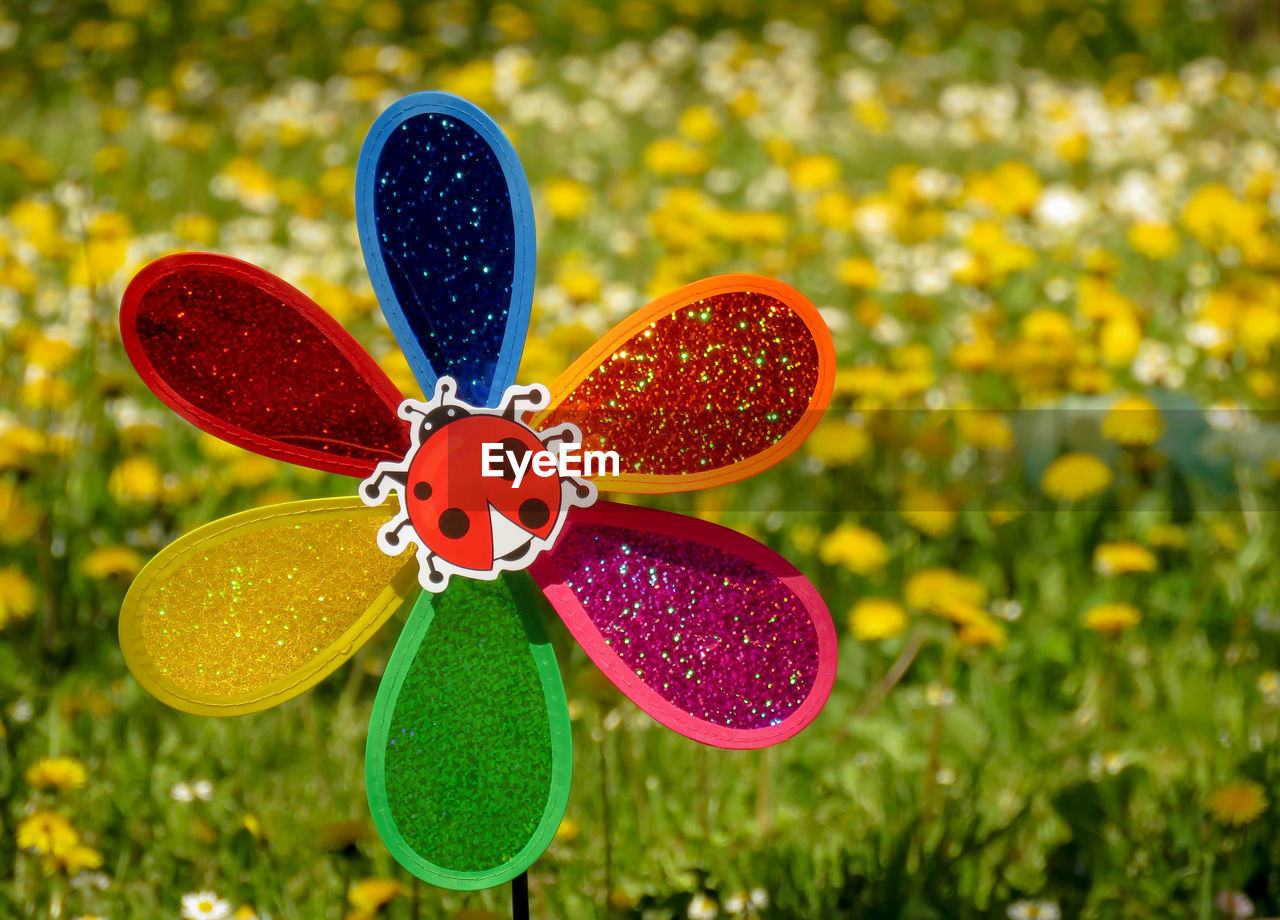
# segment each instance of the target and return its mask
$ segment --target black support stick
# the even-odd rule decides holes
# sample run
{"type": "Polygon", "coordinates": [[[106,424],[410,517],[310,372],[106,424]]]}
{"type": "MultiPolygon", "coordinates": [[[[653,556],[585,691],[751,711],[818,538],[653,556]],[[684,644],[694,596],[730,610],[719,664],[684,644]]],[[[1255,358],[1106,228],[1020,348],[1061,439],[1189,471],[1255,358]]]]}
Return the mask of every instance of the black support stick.
{"type": "Polygon", "coordinates": [[[529,907],[528,878],[527,872],[524,872],[512,880],[511,887],[512,891],[513,915],[513,920],[529,920],[530,916],[529,907]]]}

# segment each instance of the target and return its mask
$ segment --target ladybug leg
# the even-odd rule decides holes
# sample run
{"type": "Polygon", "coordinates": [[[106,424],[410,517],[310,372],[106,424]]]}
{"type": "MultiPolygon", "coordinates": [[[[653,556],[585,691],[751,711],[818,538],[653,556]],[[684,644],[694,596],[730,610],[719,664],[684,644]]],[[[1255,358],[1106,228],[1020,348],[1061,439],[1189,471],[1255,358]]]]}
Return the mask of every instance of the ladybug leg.
{"type": "Polygon", "coordinates": [[[382,504],[388,497],[393,486],[398,486],[402,494],[406,488],[408,473],[407,469],[398,464],[384,462],[378,464],[373,474],[362,482],[360,492],[362,500],[371,507],[382,504]]]}
{"type": "Polygon", "coordinates": [[[379,530],[379,542],[386,548],[397,554],[402,551],[405,545],[413,538],[414,534],[408,516],[398,515],[379,530]]]}
{"type": "Polygon", "coordinates": [[[445,575],[435,567],[434,561],[435,555],[421,545],[416,555],[419,563],[419,583],[429,591],[437,592],[442,590],[447,580],[445,575]]]}

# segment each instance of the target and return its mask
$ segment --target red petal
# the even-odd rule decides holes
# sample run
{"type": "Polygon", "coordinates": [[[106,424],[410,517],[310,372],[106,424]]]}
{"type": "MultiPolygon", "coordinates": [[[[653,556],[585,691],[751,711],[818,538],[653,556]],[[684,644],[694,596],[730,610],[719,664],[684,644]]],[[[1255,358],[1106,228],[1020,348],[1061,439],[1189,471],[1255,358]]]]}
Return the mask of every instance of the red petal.
{"type": "Polygon", "coordinates": [[[193,424],[231,443],[277,459],[363,478],[381,460],[400,460],[410,447],[409,428],[396,411],[403,397],[365,350],[331,317],[299,291],[268,272],[244,262],[215,254],[185,253],[152,261],[133,278],[122,300],[121,327],[124,346],[139,375],[160,399],[193,424]]]}

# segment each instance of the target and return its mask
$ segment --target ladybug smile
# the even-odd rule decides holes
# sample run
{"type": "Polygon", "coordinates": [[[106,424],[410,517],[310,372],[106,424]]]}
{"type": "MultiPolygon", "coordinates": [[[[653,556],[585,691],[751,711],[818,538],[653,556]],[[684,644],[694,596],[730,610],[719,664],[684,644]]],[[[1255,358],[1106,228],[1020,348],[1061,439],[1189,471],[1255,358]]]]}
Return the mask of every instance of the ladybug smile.
{"type": "Polygon", "coordinates": [[[550,393],[541,385],[509,387],[497,408],[475,407],[455,398],[456,384],[451,378],[441,377],[430,401],[405,400],[398,409],[400,417],[412,422],[411,447],[400,463],[382,462],[361,485],[359,495],[367,506],[382,505],[393,491],[398,495],[400,511],[378,531],[377,545],[388,555],[399,556],[410,543],[416,544],[420,583],[427,591],[441,592],[455,573],[490,581],[500,572],[525,568],[556,539],[570,507],[589,507],[597,497],[596,486],[575,474],[581,470],[606,472],[611,459],[616,471],[617,455],[612,452],[580,452],[581,433],[568,423],[538,433],[522,421],[524,413],[547,405],[550,393]]]}

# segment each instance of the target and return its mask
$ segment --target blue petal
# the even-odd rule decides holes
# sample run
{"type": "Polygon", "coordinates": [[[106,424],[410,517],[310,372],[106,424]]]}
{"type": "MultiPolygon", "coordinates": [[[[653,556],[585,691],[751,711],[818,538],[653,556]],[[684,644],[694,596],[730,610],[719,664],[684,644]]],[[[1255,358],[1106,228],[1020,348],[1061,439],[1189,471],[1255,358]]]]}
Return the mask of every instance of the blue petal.
{"type": "Polygon", "coordinates": [[[476,405],[495,405],[515,377],[525,339],[533,288],[536,240],[528,184],[515,150],[493,120],[479,108],[452,94],[424,91],[399,99],[374,122],[361,149],[356,180],[357,225],[368,271],[384,313],[424,392],[431,394],[438,376],[450,375],[459,383],[460,397],[476,405]]]}

